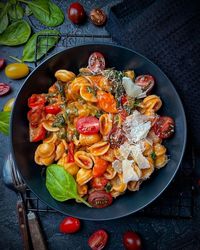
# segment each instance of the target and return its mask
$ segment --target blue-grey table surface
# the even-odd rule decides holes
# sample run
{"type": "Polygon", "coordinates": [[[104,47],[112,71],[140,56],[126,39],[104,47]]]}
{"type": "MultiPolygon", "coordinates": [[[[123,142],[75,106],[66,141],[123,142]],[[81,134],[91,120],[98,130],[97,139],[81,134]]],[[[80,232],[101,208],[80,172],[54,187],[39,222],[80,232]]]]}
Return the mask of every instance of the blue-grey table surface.
{"type": "MultiPolygon", "coordinates": [[[[159,249],[164,250],[173,249],[190,250],[196,250],[200,249],[200,211],[199,207],[200,201],[200,196],[197,191],[195,198],[194,214],[192,219],[154,218],[148,218],[143,216],[133,215],[112,221],[99,222],[91,221],[82,221],[82,226],[80,232],[72,235],[64,235],[60,233],[58,228],[60,222],[65,216],[58,213],[40,213],[39,217],[44,234],[48,245],[48,249],[54,250],[55,249],[77,249],[90,249],[87,245],[87,239],[92,232],[98,229],[103,228],[109,232],[110,239],[106,249],[123,249],[122,236],[123,232],[130,230],[137,231],[141,236],[143,241],[144,249],[153,250],[159,249]]],[[[2,168],[4,160],[9,152],[9,138],[0,134],[0,222],[0,249],[22,249],[22,241],[19,232],[19,227],[16,212],[16,205],[17,197],[15,193],[4,186],[2,179],[2,168]]],[[[93,26],[89,21],[79,27],[72,25],[66,17],[64,23],[58,29],[64,33],[72,33],[74,32],[92,34],[107,34],[105,28],[100,28],[93,26]]],[[[8,95],[0,98],[0,110],[7,100],[16,96],[18,90],[22,84],[24,80],[10,80],[5,76],[4,71],[0,71],[0,81],[9,83],[12,87],[12,92],[8,95]]],[[[120,1],[111,1],[107,0],[91,1],[79,1],[84,5],[87,12],[96,7],[102,7],[108,13],[110,6],[120,1]]],[[[21,58],[23,46],[12,47],[0,46],[0,57],[6,58],[7,62],[11,62],[9,58],[10,55],[21,58]]],[[[58,3],[63,9],[66,16],[66,9],[72,1],[53,1],[58,3]]],[[[198,176],[198,168],[200,161],[200,157],[196,155],[196,173],[198,176]]],[[[36,24],[33,29],[39,30],[40,26],[36,24]]]]}

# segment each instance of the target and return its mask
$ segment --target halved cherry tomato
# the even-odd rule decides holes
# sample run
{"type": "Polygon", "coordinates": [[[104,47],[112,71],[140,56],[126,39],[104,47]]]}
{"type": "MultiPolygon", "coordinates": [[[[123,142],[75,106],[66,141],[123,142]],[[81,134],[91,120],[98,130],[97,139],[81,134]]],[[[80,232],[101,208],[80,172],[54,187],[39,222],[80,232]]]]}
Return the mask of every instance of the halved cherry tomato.
{"type": "Polygon", "coordinates": [[[88,68],[94,72],[98,72],[105,69],[105,60],[103,55],[99,52],[95,52],[91,54],[88,60],[88,68]]]}
{"type": "Polygon", "coordinates": [[[116,148],[118,147],[125,142],[126,138],[121,128],[113,128],[110,134],[110,142],[111,148],[116,148]]]}
{"type": "Polygon", "coordinates": [[[44,117],[44,113],[42,108],[35,108],[31,109],[29,112],[28,110],[27,117],[27,118],[32,126],[35,127],[33,126],[37,127],[38,125],[44,117]]]}
{"type": "Polygon", "coordinates": [[[101,189],[101,190],[105,187],[109,180],[108,180],[103,176],[99,176],[101,177],[95,177],[90,181],[91,187],[97,189],[101,189]]]}
{"type": "Polygon", "coordinates": [[[39,107],[43,107],[46,101],[45,96],[41,94],[32,94],[32,96],[28,98],[28,107],[30,108],[39,107]]]}
{"type": "Polygon", "coordinates": [[[113,198],[110,194],[103,190],[96,190],[94,191],[89,194],[88,201],[92,206],[92,207],[97,208],[103,208],[108,206],[112,204],[113,198]]]}
{"type": "Polygon", "coordinates": [[[75,233],[75,232],[79,231],[80,227],[80,220],[76,218],[72,217],[67,217],[65,218],[61,221],[61,222],[59,226],[59,229],[61,233],[75,233]]]}
{"type": "Polygon", "coordinates": [[[98,133],[100,127],[99,125],[99,121],[96,117],[90,116],[86,117],[82,117],[77,120],[76,127],[77,131],[81,134],[88,135],[92,135],[98,133]]]}
{"type": "Polygon", "coordinates": [[[46,131],[44,127],[43,127],[41,123],[38,127],[35,127],[31,126],[31,125],[30,123],[29,128],[30,142],[37,142],[44,139],[46,135],[46,131]]]}
{"type": "Polygon", "coordinates": [[[6,95],[9,91],[10,93],[11,88],[10,85],[9,85],[5,83],[0,83],[0,96],[6,95]]]}
{"type": "Polygon", "coordinates": [[[164,139],[171,137],[174,132],[175,123],[173,119],[171,117],[165,116],[160,116],[162,117],[158,117],[153,126],[153,129],[155,133],[159,138],[164,139]]]}
{"type": "Polygon", "coordinates": [[[97,91],[97,96],[99,107],[103,110],[110,113],[117,113],[118,111],[116,105],[117,105],[116,101],[114,97],[111,93],[108,93],[104,91],[100,90],[97,91]]]}
{"type": "Polygon", "coordinates": [[[143,90],[147,90],[147,88],[149,92],[153,87],[155,83],[155,81],[153,77],[154,76],[148,75],[141,75],[137,77],[136,76],[135,83],[136,85],[140,86],[143,90]]]}
{"type": "Polygon", "coordinates": [[[108,240],[108,235],[106,231],[102,229],[96,231],[89,237],[88,242],[88,244],[92,250],[99,250],[103,249],[106,245],[108,240]]]}
{"type": "Polygon", "coordinates": [[[128,231],[124,233],[123,238],[123,243],[126,250],[141,250],[142,248],[141,240],[140,236],[136,233],[132,231],[128,231]]]}
{"type": "Polygon", "coordinates": [[[123,95],[121,98],[121,104],[123,105],[128,102],[128,99],[126,95],[123,95]]]}
{"type": "Polygon", "coordinates": [[[4,68],[5,64],[5,59],[1,58],[0,59],[0,70],[4,68]]]}
{"type": "Polygon", "coordinates": [[[70,142],[68,145],[68,163],[74,162],[74,150],[75,146],[73,142],[70,142]]]}
{"type": "Polygon", "coordinates": [[[96,177],[102,176],[106,170],[108,165],[108,162],[105,160],[99,157],[96,157],[95,159],[95,163],[93,169],[93,176],[96,177]]]}
{"type": "Polygon", "coordinates": [[[54,114],[54,115],[58,114],[61,110],[60,106],[57,104],[51,104],[53,105],[49,105],[45,106],[45,112],[48,114],[54,114]]]}

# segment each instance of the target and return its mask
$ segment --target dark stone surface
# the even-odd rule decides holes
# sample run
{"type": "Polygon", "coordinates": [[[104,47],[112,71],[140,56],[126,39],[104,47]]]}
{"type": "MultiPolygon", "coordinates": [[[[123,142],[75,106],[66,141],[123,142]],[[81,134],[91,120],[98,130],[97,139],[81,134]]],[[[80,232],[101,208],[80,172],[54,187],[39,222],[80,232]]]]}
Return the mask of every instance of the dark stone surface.
{"type": "MultiPolygon", "coordinates": [[[[87,240],[90,234],[97,229],[104,228],[109,232],[110,237],[107,249],[113,250],[123,249],[122,238],[122,233],[128,230],[132,230],[136,231],[141,235],[144,245],[144,249],[153,250],[157,249],[160,250],[176,249],[187,250],[196,250],[200,249],[200,208],[199,210],[200,200],[199,192],[197,189],[195,196],[194,214],[192,219],[181,219],[147,218],[143,216],[134,215],[113,221],[97,222],[82,221],[82,226],[81,231],[73,235],[63,235],[59,233],[58,228],[60,221],[65,217],[58,213],[40,213],[39,216],[45,237],[47,241],[49,249],[64,249],[68,250],[75,249],[89,249],[87,245],[87,240]]],[[[17,195],[12,191],[8,189],[3,185],[2,178],[2,170],[3,162],[9,150],[9,138],[0,134],[0,221],[0,249],[22,249],[22,244],[19,232],[19,228],[16,213],[16,207],[17,195]]],[[[95,27],[89,23],[84,24],[83,26],[77,27],[73,25],[66,19],[64,24],[59,29],[64,33],[70,32],[85,33],[106,34],[105,29],[95,27]]],[[[0,73],[0,81],[9,83],[12,87],[12,91],[8,96],[0,97],[0,110],[6,101],[12,97],[16,96],[17,92],[23,81],[13,81],[6,78],[2,70],[0,73]]],[[[11,62],[9,55],[20,57],[22,51],[22,47],[13,47],[13,48],[2,46],[0,49],[0,57],[6,58],[7,62],[11,62]]],[[[98,6],[103,7],[107,11],[112,4],[118,1],[80,1],[85,7],[88,13],[91,8],[98,6]]],[[[64,11],[71,1],[57,1],[64,11]]],[[[197,155],[197,164],[195,176],[199,176],[200,172],[198,168],[200,160],[197,155]]],[[[41,26],[33,20],[34,25],[34,29],[41,29],[41,26]]]]}

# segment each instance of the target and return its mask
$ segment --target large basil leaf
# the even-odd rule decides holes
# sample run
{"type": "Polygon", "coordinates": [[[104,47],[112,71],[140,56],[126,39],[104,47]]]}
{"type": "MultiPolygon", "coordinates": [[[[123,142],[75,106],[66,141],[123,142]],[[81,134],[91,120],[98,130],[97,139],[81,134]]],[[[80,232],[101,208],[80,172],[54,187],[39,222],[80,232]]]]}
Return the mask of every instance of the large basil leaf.
{"type": "Polygon", "coordinates": [[[56,164],[53,164],[47,167],[46,176],[46,186],[52,197],[57,200],[62,202],[71,199],[76,199],[82,202],[88,206],[91,207],[87,202],[78,195],[77,190],[77,185],[72,175],[69,174],[63,167],[56,164]]]}
{"type": "Polygon", "coordinates": [[[63,23],[64,19],[64,15],[61,9],[51,1],[47,0],[34,0],[30,2],[31,1],[22,0],[18,0],[27,4],[29,4],[28,5],[32,12],[35,17],[36,18],[43,24],[47,26],[52,27],[57,26],[63,23]]]}
{"type": "Polygon", "coordinates": [[[18,45],[23,44],[27,41],[31,33],[31,29],[29,25],[26,21],[22,20],[13,23],[7,27],[7,29],[1,34],[0,35],[0,43],[1,45],[14,46],[18,45]]]}
{"type": "Polygon", "coordinates": [[[0,112],[0,132],[6,135],[10,134],[9,133],[9,129],[10,117],[11,113],[9,112],[4,111],[0,112]]]}
{"type": "Polygon", "coordinates": [[[2,3],[1,2],[0,9],[0,34],[4,32],[3,31],[7,28],[9,22],[8,19],[7,11],[9,6],[9,5],[8,1],[5,5],[2,3]]]}
{"type": "Polygon", "coordinates": [[[55,30],[45,30],[38,32],[31,36],[31,37],[25,46],[23,52],[22,61],[33,62],[34,62],[36,58],[35,53],[37,38],[38,36],[37,53],[37,60],[41,58],[42,56],[46,54],[48,50],[49,50],[57,43],[60,38],[59,33],[60,35],[59,31],[55,30]]]}
{"type": "Polygon", "coordinates": [[[19,4],[19,3],[15,4],[11,4],[8,9],[9,20],[10,19],[12,21],[14,21],[22,19],[24,15],[24,10],[19,4]]]}

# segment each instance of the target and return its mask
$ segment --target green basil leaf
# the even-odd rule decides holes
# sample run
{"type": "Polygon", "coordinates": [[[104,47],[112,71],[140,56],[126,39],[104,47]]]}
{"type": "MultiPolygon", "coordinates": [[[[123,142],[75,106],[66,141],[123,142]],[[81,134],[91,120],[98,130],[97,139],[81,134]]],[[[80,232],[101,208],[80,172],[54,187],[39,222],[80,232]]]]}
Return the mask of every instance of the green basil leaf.
{"type": "Polygon", "coordinates": [[[9,133],[9,129],[10,119],[11,112],[2,111],[1,113],[0,111],[0,132],[6,135],[10,134],[9,133]]]}
{"type": "Polygon", "coordinates": [[[32,15],[32,12],[28,5],[26,5],[25,8],[25,15],[28,16],[32,15]]]}
{"type": "Polygon", "coordinates": [[[4,32],[5,31],[7,27],[9,22],[8,19],[7,11],[9,6],[9,3],[6,3],[5,5],[2,3],[1,2],[0,9],[0,34],[4,32]]]}
{"type": "Polygon", "coordinates": [[[54,27],[59,25],[63,23],[64,19],[64,15],[61,9],[55,4],[51,1],[47,0],[35,0],[31,1],[21,0],[20,1],[25,3],[28,4],[28,5],[32,12],[35,17],[36,18],[43,24],[50,27],[54,27]]]}
{"type": "Polygon", "coordinates": [[[8,11],[9,19],[12,21],[14,21],[22,19],[24,15],[24,10],[19,4],[19,3],[17,4],[13,4],[9,6],[8,11]]]}
{"type": "Polygon", "coordinates": [[[53,165],[48,166],[46,172],[46,186],[49,192],[53,198],[59,201],[66,201],[70,199],[76,199],[83,202],[84,203],[88,206],[91,207],[87,202],[78,195],[77,190],[77,185],[72,175],[69,174],[63,167],[56,164],[51,164],[53,165]]]}
{"type": "Polygon", "coordinates": [[[31,29],[29,25],[26,21],[22,20],[13,23],[7,27],[7,29],[1,34],[0,35],[0,44],[10,46],[14,46],[18,45],[23,44],[27,41],[31,33],[31,29]]]}
{"type": "Polygon", "coordinates": [[[35,61],[35,51],[37,39],[38,38],[37,49],[37,60],[38,60],[43,56],[57,43],[60,38],[59,33],[60,35],[59,31],[55,30],[45,30],[38,32],[31,36],[31,37],[25,46],[23,52],[22,61],[33,62],[35,61]],[[38,36],[40,35],[40,37],[39,38],[38,36]]]}

